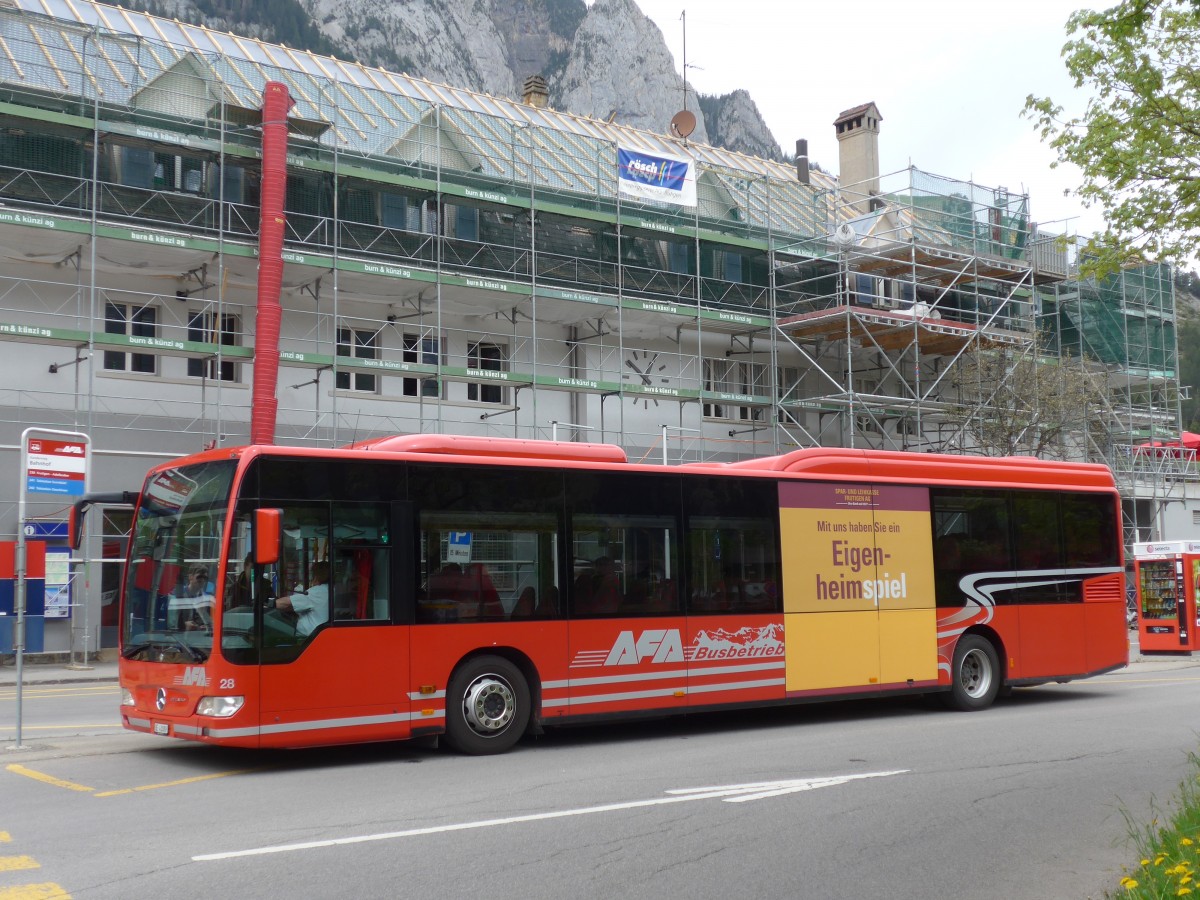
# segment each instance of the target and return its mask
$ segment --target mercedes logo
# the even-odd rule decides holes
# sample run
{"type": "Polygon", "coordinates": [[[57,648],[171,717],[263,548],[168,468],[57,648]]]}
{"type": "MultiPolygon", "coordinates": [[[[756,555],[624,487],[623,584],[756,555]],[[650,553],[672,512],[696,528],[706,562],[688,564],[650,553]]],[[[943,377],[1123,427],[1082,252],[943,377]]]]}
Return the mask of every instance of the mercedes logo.
{"type": "Polygon", "coordinates": [[[156,696],[156,707],[160,712],[165,708],[167,700],[167,693],[165,688],[158,688],[156,696]]]}

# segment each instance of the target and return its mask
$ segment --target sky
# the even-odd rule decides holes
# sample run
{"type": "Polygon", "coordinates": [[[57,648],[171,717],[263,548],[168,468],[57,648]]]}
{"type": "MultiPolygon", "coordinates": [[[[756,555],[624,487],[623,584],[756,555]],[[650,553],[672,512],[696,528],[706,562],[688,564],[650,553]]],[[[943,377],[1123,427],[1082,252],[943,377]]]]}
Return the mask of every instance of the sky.
{"type": "MultiPolygon", "coordinates": [[[[1088,95],[1074,88],[1060,56],[1070,12],[1090,4],[1060,0],[706,0],[636,0],[640,7],[661,29],[678,67],[682,67],[685,10],[688,75],[693,88],[708,95],[747,89],[784,152],[794,152],[796,138],[808,139],[810,159],[836,175],[838,168],[837,142],[832,124],[839,112],[873,100],[880,110],[881,175],[914,167],[927,172],[1030,195],[1030,218],[1052,232],[1088,235],[1102,227],[1102,215],[1063,193],[1079,185],[1078,170],[1062,165],[1052,170],[1055,155],[1021,114],[1027,95],[1048,96],[1071,113],[1083,113],[1088,95]]],[[[1100,0],[1090,6],[1100,9],[1116,1],[1100,0]]]]}

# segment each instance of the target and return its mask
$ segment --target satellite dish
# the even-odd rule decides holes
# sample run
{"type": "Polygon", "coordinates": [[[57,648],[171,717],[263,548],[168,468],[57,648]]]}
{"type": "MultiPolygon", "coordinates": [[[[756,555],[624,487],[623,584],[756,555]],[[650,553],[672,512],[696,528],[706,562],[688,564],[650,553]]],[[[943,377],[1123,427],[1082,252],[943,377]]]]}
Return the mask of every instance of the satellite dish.
{"type": "Polygon", "coordinates": [[[843,223],[836,228],[833,235],[833,239],[834,243],[841,247],[851,246],[857,243],[858,239],[858,233],[853,227],[847,223],[843,223]]]}
{"type": "Polygon", "coordinates": [[[690,111],[685,109],[675,114],[671,120],[670,125],[670,131],[673,136],[680,138],[685,139],[691,135],[695,129],[697,122],[695,114],[690,111]]]}

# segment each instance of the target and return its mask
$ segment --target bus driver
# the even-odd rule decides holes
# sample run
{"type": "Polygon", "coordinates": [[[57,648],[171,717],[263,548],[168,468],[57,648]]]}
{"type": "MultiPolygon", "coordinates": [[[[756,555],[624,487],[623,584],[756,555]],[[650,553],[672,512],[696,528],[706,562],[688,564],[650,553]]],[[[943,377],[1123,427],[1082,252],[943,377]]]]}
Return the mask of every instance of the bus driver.
{"type": "Polygon", "coordinates": [[[297,591],[289,595],[277,598],[276,607],[283,611],[292,611],[298,616],[296,627],[297,634],[306,637],[329,619],[329,583],[330,567],[328,561],[317,561],[312,565],[310,583],[306,591],[297,591]]]}

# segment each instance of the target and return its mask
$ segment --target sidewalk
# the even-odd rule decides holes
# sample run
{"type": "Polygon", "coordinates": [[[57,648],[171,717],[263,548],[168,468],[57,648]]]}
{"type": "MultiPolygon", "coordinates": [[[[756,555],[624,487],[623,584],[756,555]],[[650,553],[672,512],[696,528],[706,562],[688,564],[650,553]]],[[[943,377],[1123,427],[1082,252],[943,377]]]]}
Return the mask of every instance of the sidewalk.
{"type": "MultiPolygon", "coordinates": [[[[22,679],[25,685],[80,683],[116,681],[118,676],[118,664],[116,660],[93,660],[88,662],[86,668],[82,666],[75,668],[57,659],[51,661],[39,660],[37,653],[24,657],[22,679]]],[[[11,687],[16,685],[17,677],[14,655],[8,654],[0,658],[4,661],[0,665],[0,687],[11,687]]]]}
{"type": "MultiPolygon", "coordinates": [[[[23,684],[59,684],[116,681],[118,676],[118,664],[115,659],[90,661],[87,668],[72,668],[59,659],[48,661],[36,653],[25,657],[23,667],[23,684]]],[[[1160,671],[1200,666],[1200,656],[1163,654],[1144,655],[1140,652],[1136,640],[1136,634],[1130,634],[1130,667],[1136,666],[1143,671],[1160,671]]],[[[0,687],[10,687],[16,685],[16,672],[13,655],[9,654],[2,657],[0,665],[0,687]]],[[[106,656],[112,654],[106,650],[106,656]]]]}

